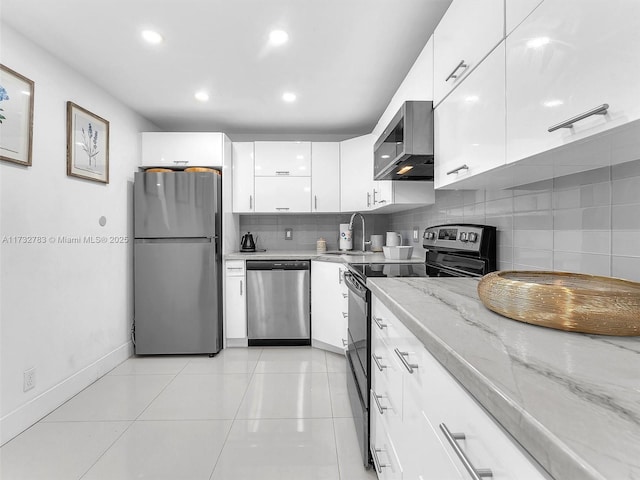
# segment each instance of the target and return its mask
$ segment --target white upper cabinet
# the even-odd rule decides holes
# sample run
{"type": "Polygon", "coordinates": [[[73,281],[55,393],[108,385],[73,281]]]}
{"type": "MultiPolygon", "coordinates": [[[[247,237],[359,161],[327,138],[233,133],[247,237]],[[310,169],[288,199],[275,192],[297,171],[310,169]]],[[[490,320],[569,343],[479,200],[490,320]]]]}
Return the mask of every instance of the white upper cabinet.
{"type": "Polygon", "coordinates": [[[298,176],[309,177],[311,174],[311,142],[275,142],[257,141],[255,144],[255,176],[298,176]]]}
{"type": "Polygon", "coordinates": [[[372,133],[341,142],[341,163],[340,167],[341,177],[340,198],[342,212],[365,211],[372,208],[372,192],[376,183],[373,179],[373,151],[374,139],[372,133]]]}
{"type": "Polygon", "coordinates": [[[262,213],[294,213],[311,212],[311,177],[265,177],[255,176],[255,212],[262,213]]]}
{"type": "Polygon", "coordinates": [[[225,135],[221,133],[179,132],[142,132],[142,151],[141,166],[147,167],[162,166],[177,168],[199,166],[222,167],[224,156],[223,148],[225,135]]]}
{"type": "Polygon", "coordinates": [[[234,142],[232,149],[233,165],[232,169],[233,173],[233,213],[249,213],[253,212],[255,208],[254,185],[254,142],[234,142]]]}
{"type": "Polygon", "coordinates": [[[505,25],[506,35],[508,35],[533,11],[537,6],[541,4],[543,0],[506,0],[505,9],[505,25]]]}
{"type": "Polygon", "coordinates": [[[337,142],[313,142],[311,146],[312,206],[312,212],[340,212],[340,144],[337,142]]]}
{"type": "MultiPolygon", "coordinates": [[[[441,103],[435,111],[435,187],[440,188],[454,185],[458,182],[505,164],[505,48],[504,43],[494,50],[468,78],[465,82],[441,103]]],[[[480,185],[475,188],[485,188],[480,185]]]]}
{"type": "MultiPolygon", "coordinates": [[[[507,162],[513,162],[578,141],[640,118],[640,0],[546,0],[519,25],[507,39],[506,67],[507,91],[507,162]]],[[[599,154],[601,158],[594,158],[594,163],[608,164],[607,159],[599,154]]]]}
{"type": "Polygon", "coordinates": [[[462,83],[465,77],[479,65],[482,60],[504,37],[504,0],[454,0],[434,31],[434,68],[433,95],[434,105],[438,105],[448,93],[462,83]]]}

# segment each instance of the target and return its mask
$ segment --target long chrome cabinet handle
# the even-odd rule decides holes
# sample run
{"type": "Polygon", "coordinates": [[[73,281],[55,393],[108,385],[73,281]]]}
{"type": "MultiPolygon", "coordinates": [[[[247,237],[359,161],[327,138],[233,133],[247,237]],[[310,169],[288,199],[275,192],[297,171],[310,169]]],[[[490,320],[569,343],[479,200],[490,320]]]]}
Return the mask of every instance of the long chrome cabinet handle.
{"type": "Polygon", "coordinates": [[[240,283],[240,296],[244,295],[243,294],[243,280],[241,280],[240,283]]]}
{"type": "Polygon", "coordinates": [[[473,480],[480,480],[484,477],[492,477],[493,475],[491,469],[477,469],[475,468],[457,442],[457,440],[461,440],[465,439],[465,433],[451,433],[445,424],[441,423],[439,426],[445,437],[468,472],[473,480]]]}
{"type": "Polygon", "coordinates": [[[369,192],[367,192],[367,207],[370,207],[371,205],[371,193],[369,192]]]}
{"type": "Polygon", "coordinates": [[[559,123],[548,128],[548,132],[552,132],[559,129],[564,128],[572,128],[574,123],[582,120],[594,115],[606,115],[609,105],[605,103],[588,111],[581,114],[575,116],[565,121],[559,123]]]}
{"type": "Polygon", "coordinates": [[[383,357],[382,356],[378,356],[374,354],[372,356],[374,362],[381,373],[383,370],[383,369],[387,368],[387,366],[380,363],[380,359],[381,361],[383,357]]]}
{"type": "Polygon", "coordinates": [[[377,453],[383,451],[383,449],[373,447],[371,454],[372,452],[372,456],[374,463],[374,465],[378,473],[382,473],[382,468],[385,468],[391,466],[388,464],[381,464],[378,458],[378,457],[377,453]]]}
{"type": "Polygon", "coordinates": [[[253,208],[253,197],[251,194],[249,197],[249,209],[252,210],[253,208]]]}
{"type": "Polygon", "coordinates": [[[339,284],[341,284],[342,283],[344,278],[343,273],[344,275],[344,270],[340,269],[338,269],[339,277],[339,284]]]}
{"type": "Polygon", "coordinates": [[[465,164],[462,165],[446,173],[446,175],[450,175],[452,174],[457,173],[461,170],[467,170],[470,168],[465,164]]]}
{"type": "Polygon", "coordinates": [[[187,160],[174,160],[173,163],[179,165],[186,165],[190,162],[187,160]]]}
{"type": "Polygon", "coordinates": [[[414,369],[415,369],[419,368],[417,364],[411,364],[407,361],[406,357],[410,354],[407,352],[402,352],[397,348],[395,348],[394,351],[401,361],[410,374],[414,374],[414,369]]]}
{"type": "Polygon", "coordinates": [[[291,173],[288,171],[275,171],[276,175],[288,175],[291,173]]]}
{"type": "Polygon", "coordinates": [[[389,326],[388,325],[388,324],[382,322],[382,319],[374,316],[372,317],[378,328],[381,329],[381,330],[389,326]]]}
{"type": "Polygon", "coordinates": [[[318,209],[317,204],[317,195],[314,195],[314,209],[316,210],[318,209]]]}
{"type": "Polygon", "coordinates": [[[382,395],[378,395],[372,388],[371,391],[375,402],[380,414],[383,415],[385,410],[389,409],[388,408],[381,405],[380,401],[383,397],[382,395]]]}
{"type": "Polygon", "coordinates": [[[287,211],[291,208],[287,207],[276,207],[276,210],[281,211],[287,211]]]}
{"type": "Polygon", "coordinates": [[[454,78],[452,79],[458,78],[458,76],[454,74],[461,68],[467,68],[468,66],[463,59],[460,62],[449,75],[445,80],[447,83],[450,79],[454,78]]]}

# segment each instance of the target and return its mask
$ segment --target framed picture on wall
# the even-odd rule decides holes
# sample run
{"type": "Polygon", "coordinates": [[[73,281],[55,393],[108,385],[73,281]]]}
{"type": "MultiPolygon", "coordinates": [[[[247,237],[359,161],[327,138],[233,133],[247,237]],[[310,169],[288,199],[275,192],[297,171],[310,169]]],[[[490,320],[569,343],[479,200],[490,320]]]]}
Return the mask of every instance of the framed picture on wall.
{"type": "Polygon", "coordinates": [[[34,82],[4,65],[0,64],[0,160],[11,162],[27,166],[32,165],[33,116],[34,104],[34,82]]]}
{"type": "Polygon", "coordinates": [[[67,105],[67,175],[109,184],[109,122],[68,100],[67,105]]]}

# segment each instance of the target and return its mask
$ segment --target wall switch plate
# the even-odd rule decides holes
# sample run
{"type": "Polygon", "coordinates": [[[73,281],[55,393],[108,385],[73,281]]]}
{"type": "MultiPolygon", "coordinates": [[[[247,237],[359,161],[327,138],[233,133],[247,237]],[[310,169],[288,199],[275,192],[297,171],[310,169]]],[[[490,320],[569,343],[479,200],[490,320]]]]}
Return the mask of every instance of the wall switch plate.
{"type": "Polygon", "coordinates": [[[292,240],[293,238],[293,232],[292,228],[285,228],[285,240],[292,240]]]}
{"type": "Polygon", "coordinates": [[[416,243],[419,241],[419,231],[418,227],[413,227],[413,242],[416,243]]]}
{"type": "Polygon", "coordinates": [[[35,388],[35,371],[36,371],[35,367],[24,371],[23,374],[23,391],[26,392],[34,388],[35,388]]]}

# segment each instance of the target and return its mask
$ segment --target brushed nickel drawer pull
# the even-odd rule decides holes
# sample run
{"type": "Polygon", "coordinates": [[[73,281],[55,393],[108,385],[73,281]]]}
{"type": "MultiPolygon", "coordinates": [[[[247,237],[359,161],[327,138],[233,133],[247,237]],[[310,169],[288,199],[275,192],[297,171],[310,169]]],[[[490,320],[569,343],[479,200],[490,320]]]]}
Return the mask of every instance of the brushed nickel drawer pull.
{"type": "Polygon", "coordinates": [[[376,356],[374,353],[372,356],[374,362],[381,373],[383,370],[383,369],[387,368],[387,366],[380,363],[380,359],[381,361],[383,357],[381,356],[376,356]]]}
{"type": "Polygon", "coordinates": [[[285,176],[290,174],[290,172],[288,171],[275,171],[276,175],[283,175],[285,176]]]}
{"type": "Polygon", "coordinates": [[[382,330],[388,326],[387,324],[382,322],[382,319],[381,319],[377,317],[373,316],[373,319],[376,324],[378,327],[378,328],[382,330]]]}
{"type": "Polygon", "coordinates": [[[276,207],[276,210],[281,211],[287,211],[291,208],[287,207],[276,207]]]}
{"type": "Polygon", "coordinates": [[[467,170],[470,168],[465,164],[461,166],[447,172],[446,175],[450,175],[455,173],[459,173],[460,170],[467,170]]]}
{"type": "Polygon", "coordinates": [[[582,120],[594,115],[606,115],[609,105],[605,103],[588,111],[581,114],[575,116],[565,121],[559,123],[548,128],[548,132],[552,132],[559,129],[564,128],[572,128],[574,123],[582,120]]]}
{"type": "Polygon", "coordinates": [[[407,361],[406,357],[410,354],[407,352],[402,352],[397,348],[395,348],[394,351],[401,361],[410,374],[414,374],[414,369],[415,369],[419,368],[417,364],[411,364],[407,361]]]}
{"type": "Polygon", "coordinates": [[[492,471],[489,469],[476,469],[467,457],[465,453],[456,441],[459,440],[463,440],[466,438],[464,433],[451,433],[445,424],[441,423],[439,427],[445,436],[448,442],[454,450],[456,454],[473,480],[480,480],[484,477],[493,477],[492,471]]]}
{"type": "Polygon", "coordinates": [[[383,451],[383,449],[375,448],[375,446],[372,450],[372,455],[374,463],[375,468],[378,473],[382,473],[382,468],[386,468],[390,466],[389,464],[381,464],[378,458],[378,457],[377,453],[383,451]]]}
{"type": "Polygon", "coordinates": [[[346,348],[348,344],[347,340],[345,339],[341,339],[342,341],[343,347],[345,347],[346,348]]]}
{"type": "Polygon", "coordinates": [[[344,318],[348,318],[348,313],[346,312],[341,312],[343,317],[344,318]]]}
{"type": "Polygon", "coordinates": [[[380,401],[383,397],[382,395],[378,395],[372,388],[371,391],[375,402],[380,414],[384,416],[384,410],[388,410],[388,407],[383,407],[380,402],[380,401]]]}
{"type": "Polygon", "coordinates": [[[465,62],[466,61],[462,60],[460,62],[449,75],[444,82],[448,82],[450,79],[454,78],[453,79],[459,78],[457,77],[459,76],[454,74],[461,68],[465,68],[465,69],[469,66],[463,62],[465,62]]]}
{"type": "Polygon", "coordinates": [[[343,298],[348,298],[348,294],[346,293],[342,293],[343,298]]]}
{"type": "Polygon", "coordinates": [[[253,197],[251,194],[249,197],[249,210],[252,210],[253,208],[253,197]]]}

